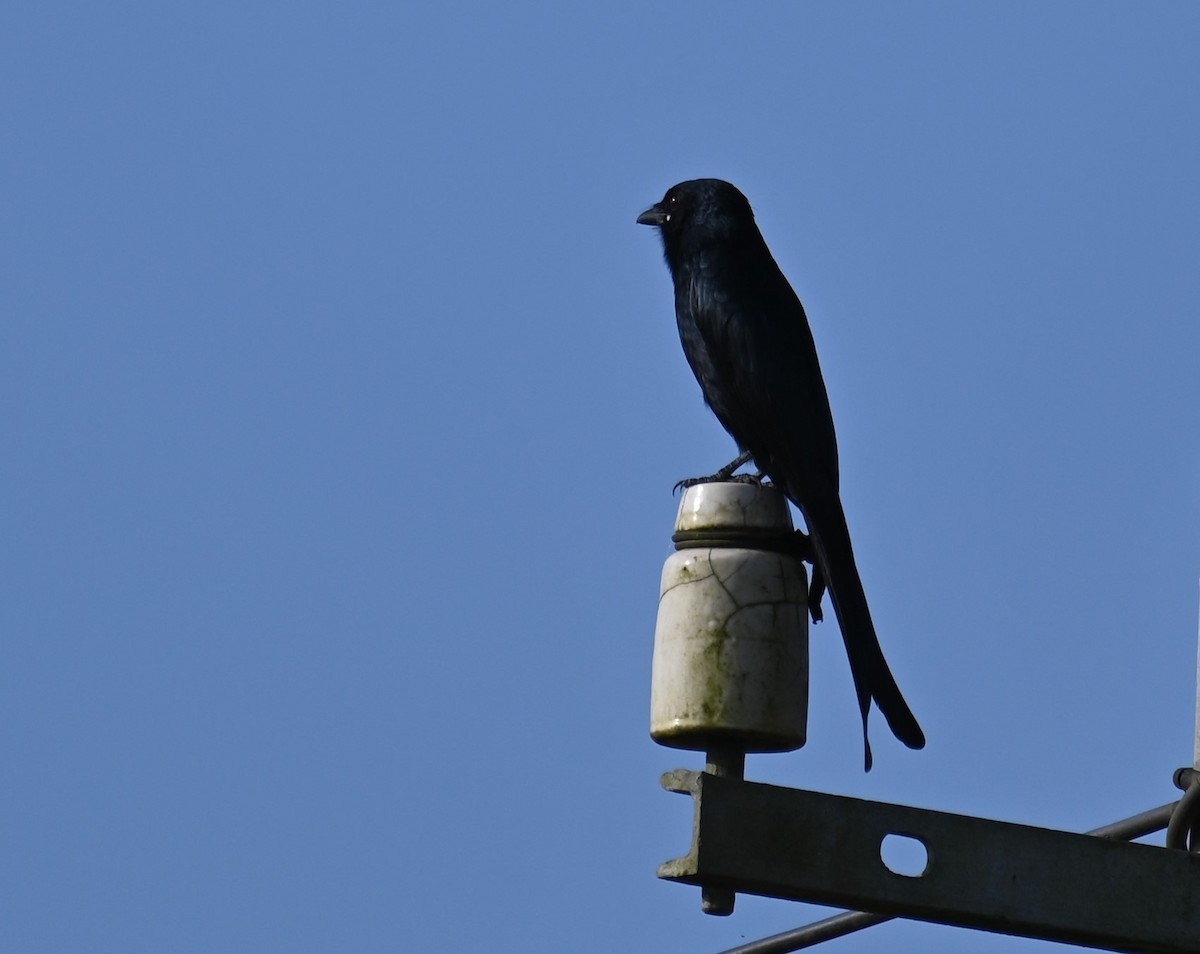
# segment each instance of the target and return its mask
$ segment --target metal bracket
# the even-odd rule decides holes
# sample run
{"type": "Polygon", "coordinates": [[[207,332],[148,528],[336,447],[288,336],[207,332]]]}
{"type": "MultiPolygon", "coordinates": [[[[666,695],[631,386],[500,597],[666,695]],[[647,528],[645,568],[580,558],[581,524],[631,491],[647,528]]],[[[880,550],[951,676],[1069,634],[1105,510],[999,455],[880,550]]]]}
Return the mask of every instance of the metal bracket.
{"type": "Polygon", "coordinates": [[[1200,857],[1187,852],[940,812],[755,783],[679,769],[662,777],[666,790],[692,795],[696,806],[692,845],[687,856],[662,864],[660,878],[713,888],[850,908],[1020,936],[1036,937],[1111,950],[1189,954],[1200,951],[1200,857]],[[879,852],[884,838],[893,833],[921,841],[929,855],[925,871],[915,876],[896,874],[885,865],[879,852]]]}

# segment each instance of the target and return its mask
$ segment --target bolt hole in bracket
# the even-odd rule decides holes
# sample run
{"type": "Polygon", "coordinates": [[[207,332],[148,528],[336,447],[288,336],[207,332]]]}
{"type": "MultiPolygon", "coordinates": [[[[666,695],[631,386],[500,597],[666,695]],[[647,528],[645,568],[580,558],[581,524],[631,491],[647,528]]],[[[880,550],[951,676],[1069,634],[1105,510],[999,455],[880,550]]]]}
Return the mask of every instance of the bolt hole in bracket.
{"type": "Polygon", "coordinates": [[[918,837],[901,833],[890,833],[883,837],[880,847],[880,859],[888,870],[899,876],[913,878],[920,878],[928,872],[931,862],[931,856],[925,843],[918,837]]]}

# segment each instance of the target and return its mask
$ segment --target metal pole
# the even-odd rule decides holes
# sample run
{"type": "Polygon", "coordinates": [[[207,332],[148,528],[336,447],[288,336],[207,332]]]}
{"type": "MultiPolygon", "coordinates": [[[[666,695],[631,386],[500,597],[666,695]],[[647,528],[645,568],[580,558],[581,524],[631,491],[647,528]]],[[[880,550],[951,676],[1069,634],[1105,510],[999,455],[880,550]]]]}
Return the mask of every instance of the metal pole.
{"type": "Polygon", "coordinates": [[[879,924],[892,920],[894,916],[851,911],[842,913],[793,930],[781,933],[722,952],[722,954],[787,954],[879,924]]]}
{"type": "MultiPolygon", "coordinates": [[[[849,911],[785,932],[727,950],[721,954],[787,954],[894,919],[894,916],[854,911],[849,911]]],[[[1091,830],[1087,834],[1104,839],[1130,841],[1161,830],[1167,826],[1178,802],[1172,802],[1106,826],[1091,830]]]]}
{"type": "MultiPolygon", "coordinates": [[[[746,752],[732,748],[714,748],[706,753],[706,773],[727,778],[740,779],[744,778],[746,752]]],[[[732,889],[716,886],[703,886],[701,893],[701,908],[704,913],[717,916],[727,916],[733,913],[737,895],[732,889]]]]}

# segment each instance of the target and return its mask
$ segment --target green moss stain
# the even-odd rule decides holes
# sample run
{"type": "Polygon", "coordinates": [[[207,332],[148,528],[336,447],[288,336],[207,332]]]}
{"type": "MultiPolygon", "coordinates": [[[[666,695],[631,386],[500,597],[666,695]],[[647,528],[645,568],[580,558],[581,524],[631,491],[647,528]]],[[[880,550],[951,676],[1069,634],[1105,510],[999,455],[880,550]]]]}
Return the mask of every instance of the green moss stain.
{"type": "Polygon", "coordinates": [[[724,624],[704,632],[705,645],[700,656],[703,662],[704,684],[702,715],[705,721],[721,724],[728,717],[728,701],[725,690],[735,673],[732,665],[733,653],[728,651],[730,642],[733,638],[724,624]]]}

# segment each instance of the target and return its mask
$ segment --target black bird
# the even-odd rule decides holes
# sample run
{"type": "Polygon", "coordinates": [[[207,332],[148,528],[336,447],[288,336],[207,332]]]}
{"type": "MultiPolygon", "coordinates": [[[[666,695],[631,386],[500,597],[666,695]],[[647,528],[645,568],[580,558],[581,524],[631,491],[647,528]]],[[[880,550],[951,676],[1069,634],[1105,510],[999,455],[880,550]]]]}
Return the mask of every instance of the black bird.
{"type": "Polygon", "coordinates": [[[816,621],[823,588],[828,587],[847,651],[863,721],[866,770],[873,764],[866,723],[873,698],[897,738],[910,748],[923,748],[925,736],[898,688],[879,645],[856,564],[840,496],[837,445],[831,411],[812,335],[800,300],[777,265],[758,228],[749,202],[735,186],[720,179],[697,179],[672,186],[662,200],[641,214],[636,222],[659,228],[674,286],[677,323],[686,358],[699,383],[706,402],[743,454],[710,479],[726,479],[749,458],[797,506],[805,518],[814,551],[814,569],[809,602],[816,621]]]}

